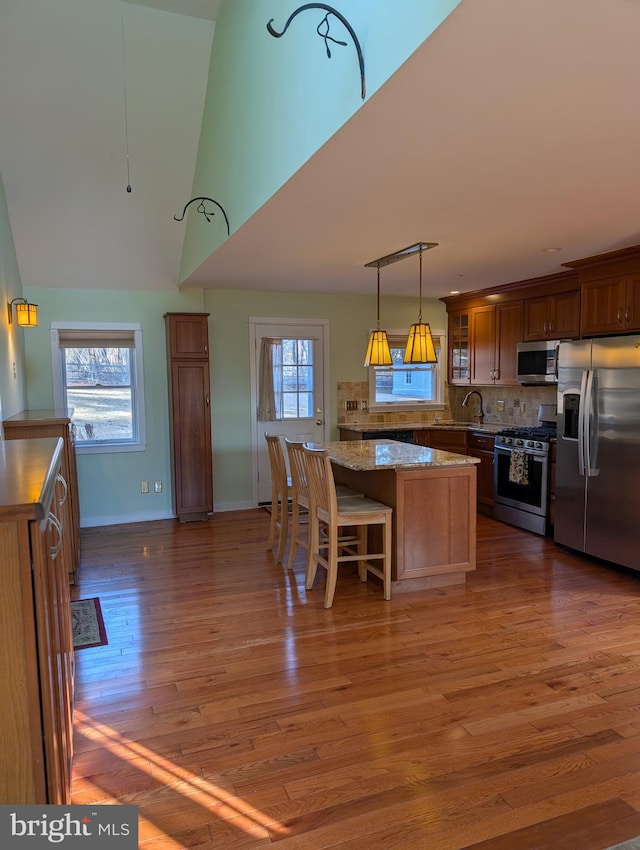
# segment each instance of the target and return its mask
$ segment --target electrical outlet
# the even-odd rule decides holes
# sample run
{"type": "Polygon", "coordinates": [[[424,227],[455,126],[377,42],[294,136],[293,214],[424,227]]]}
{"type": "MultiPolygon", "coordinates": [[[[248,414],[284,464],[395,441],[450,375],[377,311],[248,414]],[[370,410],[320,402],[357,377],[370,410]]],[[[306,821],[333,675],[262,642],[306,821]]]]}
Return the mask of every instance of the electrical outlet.
{"type": "Polygon", "coordinates": [[[360,405],[361,412],[362,411],[367,411],[368,409],[368,401],[366,400],[361,400],[360,405]]]}
{"type": "Polygon", "coordinates": [[[154,493],[158,494],[163,492],[162,491],[162,480],[155,480],[154,485],[154,493]]]}
{"type": "Polygon", "coordinates": [[[505,404],[504,400],[498,400],[496,403],[497,408],[497,412],[501,413],[505,411],[505,404]]]}
{"type": "Polygon", "coordinates": [[[518,398],[514,398],[513,401],[513,405],[514,409],[519,409],[520,407],[520,399],[518,398]]]}
{"type": "Polygon", "coordinates": [[[141,483],[140,490],[141,494],[148,494],[149,492],[149,482],[145,480],[144,479],[141,483]]]}

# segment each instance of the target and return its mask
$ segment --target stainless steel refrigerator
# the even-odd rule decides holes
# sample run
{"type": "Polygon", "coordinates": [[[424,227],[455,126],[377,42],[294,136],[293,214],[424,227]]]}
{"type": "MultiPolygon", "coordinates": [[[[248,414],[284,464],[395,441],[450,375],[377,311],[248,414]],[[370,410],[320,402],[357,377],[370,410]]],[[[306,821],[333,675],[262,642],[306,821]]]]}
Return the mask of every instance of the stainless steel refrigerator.
{"type": "Polygon", "coordinates": [[[558,428],[554,538],[558,544],[640,571],[640,336],[622,336],[560,343],[558,359],[558,428]]]}

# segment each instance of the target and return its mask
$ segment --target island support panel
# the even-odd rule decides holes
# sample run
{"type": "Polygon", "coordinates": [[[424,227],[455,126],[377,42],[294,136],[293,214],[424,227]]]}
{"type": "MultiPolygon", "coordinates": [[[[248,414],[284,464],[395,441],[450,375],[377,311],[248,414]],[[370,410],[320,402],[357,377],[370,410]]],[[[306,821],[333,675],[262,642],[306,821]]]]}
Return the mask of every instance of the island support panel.
{"type": "Polygon", "coordinates": [[[394,592],[452,585],[464,583],[466,573],[476,568],[476,466],[472,465],[402,470],[356,471],[333,463],[335,481],[361,491],[368,497],[385,503],[393,508],[392,580],[394,592]]]}

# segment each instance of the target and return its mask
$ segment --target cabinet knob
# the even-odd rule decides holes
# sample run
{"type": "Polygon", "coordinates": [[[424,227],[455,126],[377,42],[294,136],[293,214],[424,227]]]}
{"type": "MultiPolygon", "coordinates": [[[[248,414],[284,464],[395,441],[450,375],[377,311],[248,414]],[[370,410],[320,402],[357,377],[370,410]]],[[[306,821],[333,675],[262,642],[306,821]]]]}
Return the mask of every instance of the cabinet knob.
{"type": "Polygon", "coordinates": [[[623,312],[623,308],[619,307],[617,314],[617,320],[618,324],[622,324],[623,312]]]}

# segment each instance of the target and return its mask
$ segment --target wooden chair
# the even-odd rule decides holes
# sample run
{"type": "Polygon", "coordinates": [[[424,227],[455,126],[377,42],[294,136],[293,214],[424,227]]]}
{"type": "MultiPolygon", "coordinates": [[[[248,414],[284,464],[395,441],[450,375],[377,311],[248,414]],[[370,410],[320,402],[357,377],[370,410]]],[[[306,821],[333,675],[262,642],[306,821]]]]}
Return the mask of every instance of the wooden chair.
{"type": "MultiPolygon", "coordinates": [[[[307,550],[307,569],[309,565],[310,554],[309,539],[309,528],[306,537],[301,531],[302,523],[301,518],[305,513],[308,519],[310,498],[305,456],[303,450],[304,442],[291,440],[285,436],[284,440],[287,451],[292,488],[291,533],[291,539],[288,562],[288,568],[292,569],[299,544],[307,550]]],[[[336,485],[336,495],[339,500],[343,498],[363,496],[363,494],[343,485],[336,485]]]]}
{"type": "Polygon", "coordinates": [[[267,548],[271,549],[274,545],[277,537],[277,562],[282,563],[288,532],[288,521],[289,503],[292,497],[292,484],[287,472],[286,463],[280,436],[265,432],[265,439],[268,447],[271,478],[271,513],[267,548]]]}
{"type": "Polygon", "coordinates": [[[392,508],[382,503],[363,497],[348,497],[338,500],[330,459],[326,450],[309,448],[306,444],[303,448],[309,485],[310,515],[310,557],[306,577],[306,590],[312,590],[318,564],[327,570],[327,575],[324,608],[332,607],[336,584],[339,563],[358,561],[359,580],[365,582],[369,571],[382,580],[384,598],[389,601],[391,594],[392,508]],[[367,552],[367,538],[368,526],[379,525],[382,529],[382,552],[367,552]],[[349,539],[340,534],[340,528],[353,527],[356,532],[349,539]],[[326,535],[326,547],[321,546],[318,534],[322,525],[326,535]],[[374,566],[370,561],[382,561],[382,566],[374,566]],[[326,548],[326,556],[321,550],[326,548]]]}

